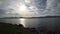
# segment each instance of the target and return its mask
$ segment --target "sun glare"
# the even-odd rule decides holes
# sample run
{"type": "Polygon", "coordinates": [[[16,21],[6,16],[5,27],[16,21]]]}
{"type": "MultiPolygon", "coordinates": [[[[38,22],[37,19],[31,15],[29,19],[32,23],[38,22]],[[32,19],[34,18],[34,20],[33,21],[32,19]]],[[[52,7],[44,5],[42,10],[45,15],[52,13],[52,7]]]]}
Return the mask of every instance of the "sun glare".
{"type": "Polygon", "coordinates": [[[24,5],[23,5],[19,7],[19,10],[22,11],[26,11],[27,9],[28,8],[24,5]]]}
{"type": "Polygon", "coordinates": [[[19,14],[23,16],[21,17],[31,17],[31,12],[30,14],[29,10],[26,5],[23,4],[19,6],[18,11],[19,14]]]}
{"type": "Polygon", "coordinates": [[[20,24],[22,24],[25,28],[25,19],[20,19],[20,24]]]}

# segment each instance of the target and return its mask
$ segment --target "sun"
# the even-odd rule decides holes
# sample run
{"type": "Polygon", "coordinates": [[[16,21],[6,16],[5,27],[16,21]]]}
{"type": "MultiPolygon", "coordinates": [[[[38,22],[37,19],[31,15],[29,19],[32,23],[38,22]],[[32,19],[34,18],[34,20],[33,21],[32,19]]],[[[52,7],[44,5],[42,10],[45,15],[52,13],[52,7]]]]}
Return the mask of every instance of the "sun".
{"type": "Polygon", "coordinates": [[[19,8],[20,11],[27,11],[27,7],[25,5],[21,5],[19,8]]]}
{"type": "Polygon", "coordinates": [[[21,15],[23,16],[21,17],[31,17],[31,13],[29,11],[28,7],[25,5],[20,5],[18,9],[18,13],[21,15]]]}

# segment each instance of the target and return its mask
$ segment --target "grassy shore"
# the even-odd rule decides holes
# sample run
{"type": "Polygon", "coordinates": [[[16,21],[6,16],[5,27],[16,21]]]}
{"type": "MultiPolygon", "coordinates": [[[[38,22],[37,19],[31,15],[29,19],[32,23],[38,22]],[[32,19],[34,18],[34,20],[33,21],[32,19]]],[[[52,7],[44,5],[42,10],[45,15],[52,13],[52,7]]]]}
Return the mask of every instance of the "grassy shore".
{"type": "Polygon", "coordinates": [[[14,25],[7,23],[0,22],[0,34],[53,34],[51,33],[56,34],[60,34],[58,33],[49,31],[45,31],[39,32],[34,28],[24,28],[21,24],[19,25],[14,24],[14,25]]]}
{"type": "Polygon", "coordinates": [[[34,29],[36,28],[24,28],[21,24],[19,25],[14,24],[14,25],[6,23],[0,22],[0,34],[38,34],[38,32],[34,29]]]}

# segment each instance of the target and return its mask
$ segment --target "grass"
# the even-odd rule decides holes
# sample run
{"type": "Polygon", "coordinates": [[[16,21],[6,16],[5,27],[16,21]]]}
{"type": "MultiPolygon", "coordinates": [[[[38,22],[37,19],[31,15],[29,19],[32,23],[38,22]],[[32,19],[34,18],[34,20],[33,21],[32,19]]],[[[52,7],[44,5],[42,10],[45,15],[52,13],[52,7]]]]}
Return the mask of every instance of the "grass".
{"type": "Polygon", "coordinates": [[[19,25],[14,24],[16,25],[14,25],[6,23],[4,23],[0,22],[0,34],[31,34],[35,33],[36,34],[36,32],[32,32],[32,29],[26,28],[24,28],[21,24],[19,25]]]}

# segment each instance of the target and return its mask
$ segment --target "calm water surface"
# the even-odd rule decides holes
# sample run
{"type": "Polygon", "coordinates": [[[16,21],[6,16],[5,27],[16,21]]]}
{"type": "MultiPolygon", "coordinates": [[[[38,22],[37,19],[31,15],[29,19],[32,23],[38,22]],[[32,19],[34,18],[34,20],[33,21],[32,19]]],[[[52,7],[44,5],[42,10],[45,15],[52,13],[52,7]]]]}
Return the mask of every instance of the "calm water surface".
{"type": "Polygon", "coordinates": [[[17,25],[21,24],[25,27],[32,27],[36,28],[45,27],[51,29],[55,30],[54,29],[56,28],[60,29],[60,18],[37,18],[27,19],[21,18],[19,19],[0,19],[2,21],[8,23],[17,24],[17,25]]]}

